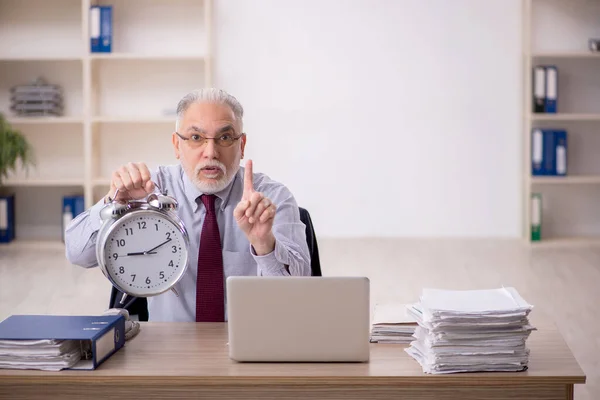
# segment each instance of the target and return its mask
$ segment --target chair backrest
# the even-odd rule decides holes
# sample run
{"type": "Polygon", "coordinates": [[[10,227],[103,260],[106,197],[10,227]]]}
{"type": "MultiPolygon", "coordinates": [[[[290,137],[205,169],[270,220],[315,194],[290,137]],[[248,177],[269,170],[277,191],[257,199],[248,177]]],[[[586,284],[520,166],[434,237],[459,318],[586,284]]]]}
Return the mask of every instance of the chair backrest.
{"type": "MultiPolygon", "coordinates": [[[[305,209],[299,206],[300,218],[306,227],[306,236],[309,253],[311,257],[311,276],[322,276],[317,240],[313,224],[309,212],[305,209]]],[[[140,321],[148,321],[149,316],[146,298],[139,298],[127,297],[124,304],[120,304],[123,293],[112,287],[112,289],[109,304],[109,308],[123,308],[127,309],[130,315],[137,315],[140,321]]]]}
{"type": "Polygon", "coordinates": [[[124,304],[120,304],[123,295],[122,291],[117,290],[113,285],[109,302],[109,308],[123,308],[128,310],[130,316],[137,315],[139,321],[148,321],[149,315],[147,303],[147,298],[143,297],[137,298],[129,296],[125,300],[124,304]]]}
{"type": "Polygon", "coordinates": [[[306,236],[310,257],[311,255],[311,276],[322,276],[317,240],[315,232],[311,218],[309,213],[305,208],[299,207],[300,214],[300,218],[306,227],[306,236]]]}

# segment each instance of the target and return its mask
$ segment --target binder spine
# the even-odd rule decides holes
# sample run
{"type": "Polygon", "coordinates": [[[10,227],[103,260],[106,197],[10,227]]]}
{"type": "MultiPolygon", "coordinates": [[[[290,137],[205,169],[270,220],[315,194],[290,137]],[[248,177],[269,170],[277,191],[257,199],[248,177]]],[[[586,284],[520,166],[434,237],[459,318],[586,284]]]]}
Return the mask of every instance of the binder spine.
{"type": "Polygon", "coordinates": [[[91,53],[100,52],[100,6],[91,6],[89,14],[89,24],[90,46],[91,53]]]}
{"type": "Polygon", "coordinates": [[[557,176],[567,176],[567,132],[563,130],[555,131],[555,167],[557,176]]]}
{"type": "Polygon", "coordinates": [[[112,6],[91,6],[89,16],[90,51],[93,53],[108,53],[112,51],[113,22],[112,19],[112,6]]]}
{"type": "Polygon", "coordinates": [[[125,319],[121,317],[108,331],[104,333],[92,342],[93,364],[93,368],[96,368],[122,347],[125,345],[125,319]]]}
{"type": "Polygon", "coordinates": [[[112,50],[112,34],[113,30],[112,15],[112,6],[101,6],[100,25],[100,34],[101,38],[100,49],[101,52],[110,53],[112,50]]]}
{"type": "Polygon", "coordinates": [[[531,198],[531,241],[541,241],[542,212],[542,198],[541,193],[532,193],[531,198]]]}
{"type": "Polygon", "coordinates": [[[545,68],[541,66],[536,66],[533,71],[533,77],[532,81],[533,85],[532,91],[533,97],[533,105],[532,105],[534,113],[544,113],[545,106],[546,90],[546,72],[545,68]]]}
{"type": "Polygon", "coordinates": [[[544,175],[556,176],[556,153],[555,138],[555,134],[554,130],[545,129],[541,132],[543,132],[544,141],[543,152],[543,167],[544,175]]]}
{"type": "Polygon", "coordinates": [[[15,227],[15,207],[14,194],[9,196],[4,196],[0,197],[0,243],[8,243],[15,239],[16,232],[15,227]]]}
{"type": "Polygon", "coordinates": [[[546,88],[545,113],[557,113],[557,106],[558,84],[558,74],[557,67],[553,66],[546,66],[546,88]]]}
{"type": "Polygon", "coordinates": [[[544,162],[544,135],[542,130],[538,128],[532,130],[531,145],[531,149],[532,171],[532,175],[535,176],[545,175],[544,162]]]}

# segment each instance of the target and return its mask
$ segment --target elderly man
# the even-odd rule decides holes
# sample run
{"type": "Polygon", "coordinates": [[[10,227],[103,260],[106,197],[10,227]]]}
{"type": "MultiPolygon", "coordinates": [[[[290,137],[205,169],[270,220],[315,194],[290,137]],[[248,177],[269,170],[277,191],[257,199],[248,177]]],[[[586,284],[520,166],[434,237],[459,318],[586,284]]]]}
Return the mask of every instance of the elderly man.
{"type": "Polygon", "coordinates": [[[283,185],[262,174],[252,172],[252,161],[248,160],[244,169],[239,165],[244,153],[247,137],[243,132],[243,108],[234,97],[221,90],[206,89],[191,92],[178,103],[176,127],[172,140],[175,155],[180,161],[179,165],[162,166],[152,173],[144,163],[130,163],[119,168],[112,174],[110,188],[105,198],[73,220],[66,230],[66,256],[71,263],[86,267],[96,266],[95,239],[101,224],[99,212],[118,188],[117,200],[142,199],[155,190],[154,182],[159,182],[179,203],[178,214],[186,226],[190,239],[189,268],[176,286],[179,296],[170,291],[148,299],[149,319],[163,321],[225,321],[226,300],[223,287],[226,277],[236,275],[310,275],[310,258],[305,235],[305,227],[300,220],[298,206],[291,192],[283,185]],[[201,244],[210,242],[214,236],[221,249],[208,249],[201,244]],[[207,257],[218,262],[202,262],[207,257]],[[206,254],[213,251],[219,254],[206,254]]]}

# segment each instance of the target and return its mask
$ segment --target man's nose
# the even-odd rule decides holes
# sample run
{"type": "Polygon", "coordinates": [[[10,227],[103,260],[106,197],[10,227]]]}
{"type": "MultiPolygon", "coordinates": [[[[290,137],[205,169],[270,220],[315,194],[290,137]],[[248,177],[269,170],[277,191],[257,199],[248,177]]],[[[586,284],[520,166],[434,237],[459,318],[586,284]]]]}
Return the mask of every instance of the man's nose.
{"type": "Polygon", "coordinates": [[[214,159],[212,158],[217,158],[218,154],[218,150],[214,140],[210,139],[205,141],[207,142],[204,145],[203,153],[204,157],[214,159]]]}

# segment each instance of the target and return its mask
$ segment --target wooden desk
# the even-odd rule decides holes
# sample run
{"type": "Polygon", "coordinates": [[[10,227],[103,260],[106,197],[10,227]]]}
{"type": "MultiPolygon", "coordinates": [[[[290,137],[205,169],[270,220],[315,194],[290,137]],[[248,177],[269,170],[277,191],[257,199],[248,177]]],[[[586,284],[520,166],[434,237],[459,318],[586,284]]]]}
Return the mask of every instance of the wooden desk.
{"type": "Polygon", "coordinates": [[[104,399],[109,398],[138,399],[191,398],[222,399],[367,399],[371,400],[388,399],[480,399],[543,400],[573,399],[573,384],[585,383],[585,376],[560,335],[553,327],[543,328],[533,333],[528,342],[531,353],[529,371],[517,373],[482,373],[439,375],[423,374],[419,364],[403,351],[404,345],[371,344],[371,362],[359,364],[332,364],[294,363],[265,364],[232,362],[228,357],[226,324],[167,323],[142,323],[141,333],[94,371],[66,371],[56,372],[0,370],[0,398],[21,399],[104,399]]]}

